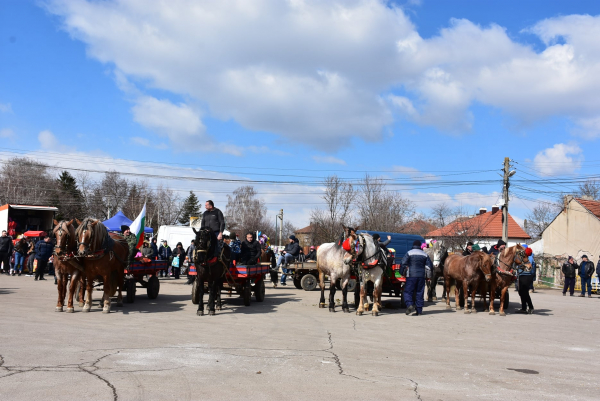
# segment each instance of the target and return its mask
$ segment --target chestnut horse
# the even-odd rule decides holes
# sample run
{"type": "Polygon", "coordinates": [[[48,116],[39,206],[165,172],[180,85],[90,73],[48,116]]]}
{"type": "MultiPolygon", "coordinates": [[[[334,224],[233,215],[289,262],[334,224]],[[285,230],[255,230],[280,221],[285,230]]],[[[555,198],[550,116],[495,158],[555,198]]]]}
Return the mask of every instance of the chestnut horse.
{"type": "Polygon", "coordinates": [[[115,291],[115,286],[118,291],[117,305],[122,307],[122,288],[124,284],[124,270],[127,264],[129,249],[127,242],[119,235],[113,233],[109,234],[105,226],[98,220],[87,218],[82,221],[76,220],[79,225],[76,231],[77,244],[78,248],[77,254],[84,262],[84,272],[87,280],[85,304],[81,312],[89,312],[92,304],[93,281],[98,277],[102,278],[104,290],[103,301],[103,313],[110,313],[111,303],[111,297],[115,291]]]}
{"type": "Polygon", "coordinates": [[[468,256],[450,255],[445,262],[444,275],[446,291],[446,309],[451,309],[450,302],[450,289],[453,279],[456,283],[455,294],[456,311],[460,310],[459,293],[459,285],[462,285],[465,309],[465,313],[475,312],[474,300],[476,291],[480,288],[481,273],[483,273],[486,281],[490,281],[492,274],[492,262],[490,257],[482,251],[477,251],[468,256]],[[472,310],[468,310],[468,304],[469,288],[471,288],[471,306],[472,310]]]}
{"type": "Polygon", "coordinates": [[[194,261],[197,271],[196,281],[193,285],[197,287],[198,295],[198,305],[197,316],[204,316],[204,303],[203,299],[204,291],[204,282],[207,281],[209,294],[207,305],[209,316],[215,315],[215,300],[220,311],[221,303],[220,294],[223,281],[231,259],[231,251],[228,245],[223,242],[221,255],[217,255],[217,238],[213,231],[209,229],[205,229],[197,230],[193,228],[194,233],[196,234],[195,245],[195,257],[194,261]]]}
{"type": "MultiPolygon", "coordinates": [[[[515,272],[516,266],[522,264],[531,268],[531,266],[525,253],[525,248],[518,244],[505,249],[496,256],[490,255],[490,260],[493,261],[493,276],[490,285],[490,296],[489,315],[495,315],[494,307],[494,303],[496,291],[499,288],[501,292],[499,314],[505,317],[504,304],[505,297],[509,286],[516,280],[516,276],[515,272]]],[[[484,301],[485,303],[485,294],[484,301]]]]}
{"type": "Polygon", "coordinates": [[[76,251],[76,239],[75,230],[73,226],[73,220],[68,221],[64,220],[60,221],[54,220],[54,227],[53,232],[56,239],[56,243],[53,254],[54,258],[55,273],[57,277],[58,300],[55,312],[62,312],[68,287],[69,291],[69,296],[67,302],[67,313],[74,313],[73,301],[73,297],[78,283],[80,283],[80,293],[79,291],[80,306],[83,306],[83,301],[85,290],[85,279],[83,273],[83,267],[79,264],[74,255],[76,251]],[[68,283],[70,275],[71,283],[69,287],[68,283]]]}
{"type": "MultiPolygon", "coordinates": [[[[317,252],[317,269],[319,273],[319,282],[321,293],[319,308],[325,308],[325,295],[324,297],[325,286],[324,279],[325,275],[329,276],[330,281],[329,308],[329,312],[335,312],[335,301],[336,283],[339,278],[343,296],[342,308],[343,312],[348,313],[350,312],[347,300],[348,281],[351,275],[353,255],[342,248],[344,243],[348,238],[353,247],[357,237],[355,229],[343,226],[344,232],[336,243],[325,243],[319,246],[317,252]]],[[[357,301],[355,295],[355,302],[357,301]]]]}
{"type": "Polygon", "coordinates": [[[381,308],[381,299],[383,280],[383,276],[386,271],[387,263],[385,255],[378,242],[369,233],[362,233],[358,235],[359,249],[357,253],[361,262],[359,266],[359,273],[361,280],[357,280],[357,285],[360,285],[360,301],[356,313],[358,315],[362,315],[365,310],[368,311],[369,305],[366,301],[367,285],[369,281],[373,282],[373,303],[372,316],[378,316],[381,308]]]}

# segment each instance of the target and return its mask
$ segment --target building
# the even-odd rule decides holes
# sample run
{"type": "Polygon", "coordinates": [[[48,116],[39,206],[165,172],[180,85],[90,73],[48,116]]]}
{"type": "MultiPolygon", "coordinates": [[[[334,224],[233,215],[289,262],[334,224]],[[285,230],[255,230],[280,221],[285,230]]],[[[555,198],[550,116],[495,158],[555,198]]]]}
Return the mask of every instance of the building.
{"type": "Polygon", "coordinates": [[[295,231],[294,234],[297,238],[299,241],[299,245],[306,251],[307,247],[314,245],[313,240],[314,227],[311,225],[295,231]]]}
{"type": "Polygon", "coordinates": [[[565,196],[563,209],[545,229],[542,233],[542,238],[543,254],[552,257],[565,257],[568,255],[574,256],[579,262],[582,255],[586,254],[593,262],[597,261],[600,254],[600,238],[598,235],[600,232],[600,202],[584,198],[576,198],[572,196],[565,196]]]}
{"type": "MultiPolygon", "coordinates": [[[[459,218],[446,226],[432,231],[426,234],[426,237],[441,240],[450,248],[456,249],[465,247],[468,241],[479,244],[480,246],[489,248],[497,243],[498,240],[502,238],[502,212],[498,206],[493,206],[489,213],[486,208],[481,208],[478,214],[472,217],[467,217],[459,218]]],[[[509,213],[508,218],[508,237],[507,246],[512,246],[518,243],[523,243],[531,238],[516,222],[509,213]]]]}
{"type": "Polygon", "coordinates": [[[424,236],[428,233],[435,230],[436,226],[427,221],[420,219],[414,220],[400,227],[398,231],[399,233],[419,235],[424,236]]]}

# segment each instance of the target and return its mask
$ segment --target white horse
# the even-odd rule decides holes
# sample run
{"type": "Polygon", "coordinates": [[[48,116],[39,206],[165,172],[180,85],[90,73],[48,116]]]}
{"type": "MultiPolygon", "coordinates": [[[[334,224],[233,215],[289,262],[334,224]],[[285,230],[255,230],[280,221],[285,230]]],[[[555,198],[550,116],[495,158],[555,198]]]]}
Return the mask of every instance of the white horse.
{"type": "Polygon", "coordinates": [[[356,314],[360,315],[369,310],[369,304],[366,300],[367,290],[366,286],[369,281],[373,282],[374,286],[373,291],[373,302],[372,315],[377,316],[382,308],[381,303],[381,299],[383,280],[383,274],[385,273],[387,264],[385,255],[378,243],[370,234],[364,233],[358,234],[358,242],[359,244],[357,252],[360,256],[359,273],[361,277],[360,284],[360,302],[356,314]]]}
{"type": "MultiPolygon", "coordinates": [[[[427,248],[424,249],[430,258],[433,264],[433,268],[431,280],[427,282],[427,301],[437,301],[436,291],[436,287],[438,279],[443,276],[444,263],[448,255],[447,248],[439,241],[431,242],[427,248]]],[[[445,287],[442,294],[445,299],[445,287]]]]}

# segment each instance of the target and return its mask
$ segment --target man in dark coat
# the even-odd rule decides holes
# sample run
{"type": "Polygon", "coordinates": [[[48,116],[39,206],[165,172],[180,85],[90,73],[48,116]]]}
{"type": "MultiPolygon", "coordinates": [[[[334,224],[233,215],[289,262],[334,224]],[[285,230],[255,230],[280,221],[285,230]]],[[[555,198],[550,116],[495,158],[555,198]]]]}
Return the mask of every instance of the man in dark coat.
{"type": "Polygon", "coordinates": [[[10,258],[12,254],[14,245],[13,247],[12,237],[8,236],[6,230],[3,230],[0,237],[0,263],[2,263],[2,268],[3,272],[9,274],[10,268],[9,266],[10,262],[10,258]]]}
{"type": "Polygon", "coordinates": [[[574,295],[574,289],[576,281],[576,272],[578,271],[579,267],[572,256],[569,256],[567,261],[563,264],[562,269],[565,279],[564,278],[563,296],[565,296],[568,289],[570,293],[570,297],[574,295]]]}
{"type": "Polygon", "coordinates": [[[496,256],[506,248],[506,242],[505,242],[501,239],[499,240],[498,240],[497,244],[493,246],[492,247],[489,252],[490,255],[492,255],[496,256]]]}
{"type": "Polygon", "coordinates": [[[121,232],[128,245],[128,265],[133,262],[138,250],[136,249],[137,243],[137,236],[131,233],[129,226],[123,225],[121,227],[121,232]]]}
{"type": "Polygon", "coordinates": [[[217,237],[220,242],[222,239],[222,234],[225,229],[225,220],[222,213],[219,209],[214,207],[214,204],[212,200],[208,200],[205,204],[206,210],[202,216],[201,225],[201,229],[209,229],[213,231],[217,237]]]}
{"type": "Polygon", "coordinates": [[[581,264],[579,269],[579,273],[578,273],[581,278],[581,287],[582,291],[581,292],[580,297],[585,297],[586,287],[588,293],[588,297],[591,298],[591,279],[594,272],[594,267],[593,262],[589,261],[587,255],[583,255],[581,264]]]}
{"type": "Polygon", "coordinates": [[[287,272],[287,268],[283,265],[289,265],[289,263],[293,263],[300,253],[300,249],[299,242],[295,236],[296,235],[289,235],[289,243],[285,247],[282,254],[279,256],[277,264],[278,267],[282,266],[282,275],[280,280],[281,286],[286,286],[287,272]]]}
{"type": "Polygon", "coordinates": [[[155,260],[158,258],[158,252],[157,239],[155,238],[153,238],[151,242],[152,254],[152,259],[155,260]]]}
{"type": "Polygon", "coordinates": [[[246,239],[242,242],[241,247],[240,259],[239,263],[242,265],[256,265],[260,256],[261,252],[261,247],[259,242],[254,238],[254,234],[249,231],[246,235],[246,239]]]}
{"type": "Polygon", "coordinates": [[[37,261],[37,266],[35,274],[35,280],[46,280],[43,276],[49,260],[53,253],[54,247],[50,240],[50,237],[46,235],[43,241],[38,241],[35,247],[35,258],[37,261]]]}
{"type": "Polygon", "coordinates": [[[421,248],[421,240],[415,240],[411,249],[404,256],[401,262],[402,273],[406,278],[406,282],[404,290],[404,294],[407,308],[406,313],[408,315],[416,311],[416,315],[422,315],[424,303],[424,293],[426,278],[431,277],[431,273],[433,269],[433,265],[431,260],[427,254],[421,248]],[[413,299],[413,294],[416,289],[416,299],[413,299]]]}
{"type": "Polygon", "coordinates": [[[473,244],[472,242],[468,242],[465,250],[463,251],[462,256],[469,256],[473,251],[473,244]]]}

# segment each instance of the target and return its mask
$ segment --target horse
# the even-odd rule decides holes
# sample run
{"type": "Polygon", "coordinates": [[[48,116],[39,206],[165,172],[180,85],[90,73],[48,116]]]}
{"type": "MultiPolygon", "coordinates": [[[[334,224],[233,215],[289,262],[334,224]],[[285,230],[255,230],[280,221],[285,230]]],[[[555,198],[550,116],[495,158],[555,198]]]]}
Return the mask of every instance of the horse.
{"type": "Polygon", "coordinates": [[[456,311],[461,309],[459,298],[459,285],[462,284],[465,309],[465,313],[475,312],[474,301],[475,293],[480,286],[481,276],[481,272],[483,273],[486,281],[489,282],[492,275],[492,262],[488,255],[481,251],[477,251],[468,256],[451,255],[446,259],[444,273],[446,292],[446,309],[451,309],[450,302],[450,289],[453,278],[456,282],[455,295],[456,311]],[[473,289],[471,293],[471,306],[472,310],[468,310],[468,304],[469,288],[473,289]]]}
{"type": "MultiPolygon", "coordinates": [[[[443,276],[444,266],[446,260],[449,255],[447,249],[440,241],[436,241],[432,247],[425,248],[424,250],[428,255],[432,261],[433,265],[432,277],[430,281],[427,281],[427,301],[431,302],[433,301],[437,301],[436,290],[438,279],[443,276]]],[[[446,290],[444,286],[442,297],[446,296],[446,290]]]]}
{"type": "Polygon", "coordinates": [[[359,248],[358,253],[361,261],[359,269],[359,273],[362,279],[358,281],[360,285],[360,301],[356,313],[357,315],[361,315],[369,309],[369,304],[366,300],[367,289],[367,285],[369,281],[373,282],[373,302],[372,315],[377,316],[382,308],[381,303],[381,299],[383,280],[387,265],[384,253],[379,244],[370,234],[362,233],[358,235],[359,248]]]}
{"type": "Polygon", "coordinates": [[[228,245],[224,243],[221,250],[221,255],[216,255],[217,247],[217,238],[212,230],[208,229],[203,229],[197,230],[193,228],[194,233],[196,234],[195,245],[196,245],[194,262],[197,270],[196,280],[198,280],[197,287],[199,292],[198,299],[199,297],[197,316],[204,316],[204,304],[203,300],[204,290],[204,281],[208,282],[208,290],[209,296],[207,304],[209,316],[216,314],[215,309],[215,300],[217,300],[218,309],[221,310],[220,289],[231,259],[231,251],[228,245]]]}
{"type": "MultiPolygon", "coordinates": [[[[490,294],[489,315],[495,315],[494,306],[495,295],[498,287],[501,291],[499,314],[505,317],[504,306],[504,301],[508,287],[516,280],[515,269],[515,265],[520,265],[531,266],[525,253],[525,249],[519,244],[505,249],[494,258],[493,255],[489,255],[491,262],[493,259],[493,278],[490,284],[490,294]]],[[[485,294],[484,301],[485,303],[485,294]]]]}
{"type": "Polygon", "coordinates": [[[82,312],[87,312],[91,311],[92,299],[93,281],[98,276],[102,277],[104,290],[103,301],[103,313],[110,313],[111,303],[111,297],[114,293],[115,287],[118,291],[117,305],[122,307],[122,288],[124,284],[124,270],[127,264],[129,249],[127,242],[119,235],[113,233],[109,234],[105,226],[98,220],[87,218],[82,221],[76,220],[79,225],[76,231],[77,243],[77,256],[84,260],[84,272],[87,280],[86,287],[87,294],[82,312]]]}
{"type": "Polygon", "coordinates": [[[69,274],[71,278],[71,283],[69,287],[69,294],[66,313],[74,313],[73,298],[77,283],[80,283],[80,301],[79,306],[83,306],[83,301],[85,290],[85,279],[83,273],[83,267],[75,260],[73,255],[76,250],[76,238],[73,220],[68,221],[64,220],[61,221],[53,220],[54,226],[53,233],[56,239],[56,244],[54,248],[54,263],[57,280],[58,300],[55,312],[62,312],[67,289],[69,274]]]}
{"type": "Polygon", "coordinates": [[[319,273],[319,282],[321,293],[319,308],[325,308],[325,299],[324,294],[325,288],[324,279],[325,275],[329,276],[330,281],[329,308],[329,312],[335,312],[335,301],[336,283],[339,278],[343,296],[342,308],[343,312],[348,313],[350,312],[347,302],[347,285],[351,275],[352,268],[351,264],[353,259],[352,250],[348,251],[344,250],[344,241],[349,240],[348,244],[352,247],[357,237],[356,229],[342,225],[344,231],[337,242],[333,243],[325,243],[320,246],[317,251],[317,269],[319,273]]]}

